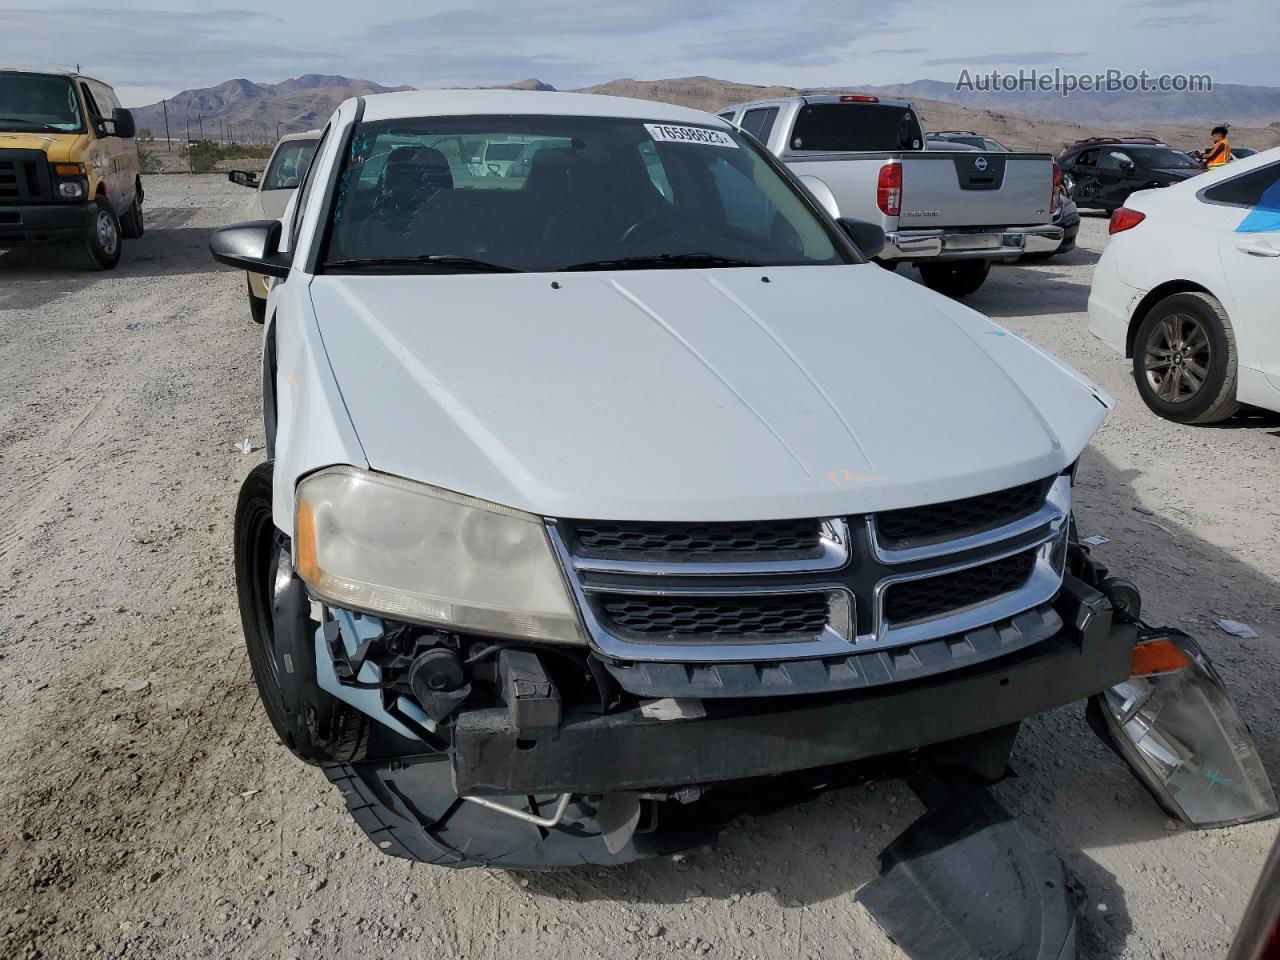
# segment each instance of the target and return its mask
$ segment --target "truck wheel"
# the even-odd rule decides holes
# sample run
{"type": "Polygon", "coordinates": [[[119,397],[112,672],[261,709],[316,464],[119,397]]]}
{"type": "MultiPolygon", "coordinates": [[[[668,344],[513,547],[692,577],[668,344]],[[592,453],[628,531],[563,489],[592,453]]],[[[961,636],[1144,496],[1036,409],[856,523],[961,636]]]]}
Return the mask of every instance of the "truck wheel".
{"type": "Polygon", "coordinates": [[[91,269],[106,270],[114,268],[119,262],[121,251],[121,229],[119,220],[105,199],[98,199],[90,206],[90,219],[82,245],[82,255],[91,269]]]}
{"type": "Polygon", "coordinates": [[[1177,293],[1157,303],[1147,314],[1138,328],[1133,345],[1133,368],[1139,394],[1152,411],[1165,419],[1186,424],[1207,424],[1227,419],[1235,414],[1241,405],[1236,401],[1237,355],[1233,329],[1222,305],[1210,295],[1198,292],[1177,293]]]}
{"type": "Polygon", "coordinates": [[[266,307],[267,299],[257,297],[253,290],[252,283],[247,277],[246,281],[250,312],[252,320],[259,325],[265,322],[266,307]]]}
{"type": "Polygon", "coordinates": [[[135,239],[143,237],[145,226],[142,205],[142,196],[140,190],[135,192],[135,198],[129,209],[121,220],[121,227],[124,238],[135,239]]]}
{"type": "Polygon", "coordinates": [[[240,613],[251,667],[264,709],[280,741],[302,760],[314,764],[330,761],[348,762],[363,757],[368,728],[367,718],[321,689],[316,680],[314,638],[319,625],[310,619],[309,599],[304,586],[292,568],[290,542],[274,525],[272,514],[272,464],[266,463],[256,466],[244,482],[238,500],[234,530],[234,558],[240,613]]]}
{"type": "Polygon", "coordinates": [[[986,280],[990,269],[990,262],[986,260],[962,260],[958,261],[930,264],[918,264],[922,280],[926,286],[935,291],[954,298],[964,297],[977,291],[986,280]]]}

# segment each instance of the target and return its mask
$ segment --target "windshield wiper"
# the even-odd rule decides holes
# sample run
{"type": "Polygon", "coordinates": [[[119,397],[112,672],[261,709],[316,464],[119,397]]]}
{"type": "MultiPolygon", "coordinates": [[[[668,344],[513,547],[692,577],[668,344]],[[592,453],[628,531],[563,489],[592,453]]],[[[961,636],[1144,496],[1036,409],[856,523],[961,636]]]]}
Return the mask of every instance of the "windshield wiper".
{"type": "Polygon", "coordinates": [[[375,269],[394,267],[437,267],[452,268],[458,271],[506,273],[513,272],[527,272],[523,268],[489,262],[469,257],[450,255],[421,255],[348,259],[327,262],[324,267],[356,270],[363,269],[375,269]]]}
{"type": "Polygon", "coordinates": [[[670,268],[758,267],[765,265],[755,261],[722,256],[703,252],[651,255],[589,261],[561,268],[562,272],[597,270],[653,269],[670,268]]]}
{"type": "Polygon", "coordinates": [[[25,124],[38,130],[49,132],[62,132],[58,128],[49,124],[18,117],[10,117],[0,116],[0,123],[16,123],[25,124]]]}

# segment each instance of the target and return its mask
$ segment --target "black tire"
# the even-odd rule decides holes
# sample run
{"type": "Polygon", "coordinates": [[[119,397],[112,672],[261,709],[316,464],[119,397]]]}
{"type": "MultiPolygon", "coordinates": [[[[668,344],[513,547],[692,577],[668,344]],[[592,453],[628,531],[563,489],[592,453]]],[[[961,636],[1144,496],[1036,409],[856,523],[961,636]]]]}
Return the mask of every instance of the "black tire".
{"type": "Polygon", "coordinates": [[[1241,407],[1237,400],[1237,354],[1233,328],[1222,305],[1212,296],[1197,291],[1172,295],[1157,303],[1142,320],[1136,333],[1133,346],[1133,370],[1139,394],[1152,411],[1165,419],[1184,424],[1207,424],[1231,418],[1241,407]]]}
{"type": "Polygon", "coordinates": [[[123,236],[128,239],[137,239],[143,237],[145,230],[145,222],[142,207],[143,197],[140,186],[136,188],[134,200],[129,209],[121,220],[121,228],[123,236]]]}
{"type": "Polygon", "coordinates": [[[265,711],[280,741],[302,760],[314,764],[330,761],[351,761],[363,758],[368,732],[368,719],[317,686],[313,637],[318,625],[309,619],[310,606],[305,587],[292,569],[289,539],[276,528],[272,516],[272,465],[266,462],[254,468],[244,482],[238,499],[234,531],[234,557],[240,613],[251,667],[265,711]]]}
{"type": "Polygon", "coordinates": [[[250,312],[251,317],[254,322],[261,325],[265,322],[266,308],[267,299],[257,297],[253,291],[252,283],[247,277],[246,281],[250,312]]]}
{"type": "Polygon", "coordinates": [[[964,297],[977,291],[985,282],[990,270],[990,260],[973,259],[938,263],[922,263],[918,265],[922,280],[926,286],[935,291],[954,298],[964,297]]]}
{"type": "Polygon", "coordinates": [[[113,269],[118,263],[121,255],[121,226],[119,220],[106,199],[100,198],[90,205],[90,217],[81,246],[81,255],[90,269],[99,270],[113,269]]]}

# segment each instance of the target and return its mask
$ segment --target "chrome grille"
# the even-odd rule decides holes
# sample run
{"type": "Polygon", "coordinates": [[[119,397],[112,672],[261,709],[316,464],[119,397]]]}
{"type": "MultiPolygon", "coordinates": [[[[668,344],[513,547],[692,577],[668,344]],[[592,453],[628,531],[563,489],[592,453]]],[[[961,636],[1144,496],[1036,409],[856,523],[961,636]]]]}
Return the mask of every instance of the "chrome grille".
{"type": "Polygon", "coordinates": [[[897,583],[888,587],[884,594],[883,613],[885,620],[892,625],[938,617],[970,605],[983,603],[1016,590],[1024,584],[1031,575],[1036,559],[1034,551],[1029,550],[993,562],[940,575],[897,583]]]}
{"type": "Polygon", "coordinates": [[[822,634],[828,622],[828,599],[826,593],[809,593],[732,596],[659,596],[624,594],[602,594],[597,603],[607,623],[623,632],[643,634],[648,639],[668,638],[672,640],[707,637],[742,642],[757,639],[816,638],[822,634]]]}
{"type": "Polygon", "coordinates": [[[775,558],[816,556],[820,550],[821,522],[812,519],[741,523],[677,523],[580,521],[572,525],[575,541],[575,552],[582,556],[613,559],[662,557],[683,560],[716,559],[775,558]]]}
{"type": "Polygon", "coordinates": [[[882,512],[874,516],[879,537],[890,544],[917,541],[929,541],[1005,525],[1034,513],[1043,503],[1048,490],[1048,481],[1037,481],[988,494],[925,506],[882,512]]]}
{"type": "Polygon", "coordinates": [[[1064,475],[983,496],[918,508],[852,517],[752,523],[648,523],[548,520],[548,529],[597,650],[619,662],[739,663],[835,656],[909,646],[982,628],[1050,601],[1061,586],[1071,481],[1064,475]]]}

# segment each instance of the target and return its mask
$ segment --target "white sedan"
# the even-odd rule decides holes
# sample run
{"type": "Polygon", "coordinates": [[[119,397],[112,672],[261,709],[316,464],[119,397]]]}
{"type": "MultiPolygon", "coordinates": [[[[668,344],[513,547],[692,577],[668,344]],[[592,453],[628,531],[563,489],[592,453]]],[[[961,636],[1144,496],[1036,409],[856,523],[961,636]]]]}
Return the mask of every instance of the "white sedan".
{"type": "Polygon", "coordinates": [[[1090,332],[1133,361],[1138,392],[1156,414],[1180,423],[1209,423],[1229,418],[1244,404],[1280,412],[1280,151],[1278,147],[1167,188],[1134,193],[1111,218],[1111,240],[1097,265],[1089,302],[1090,332]]]}

